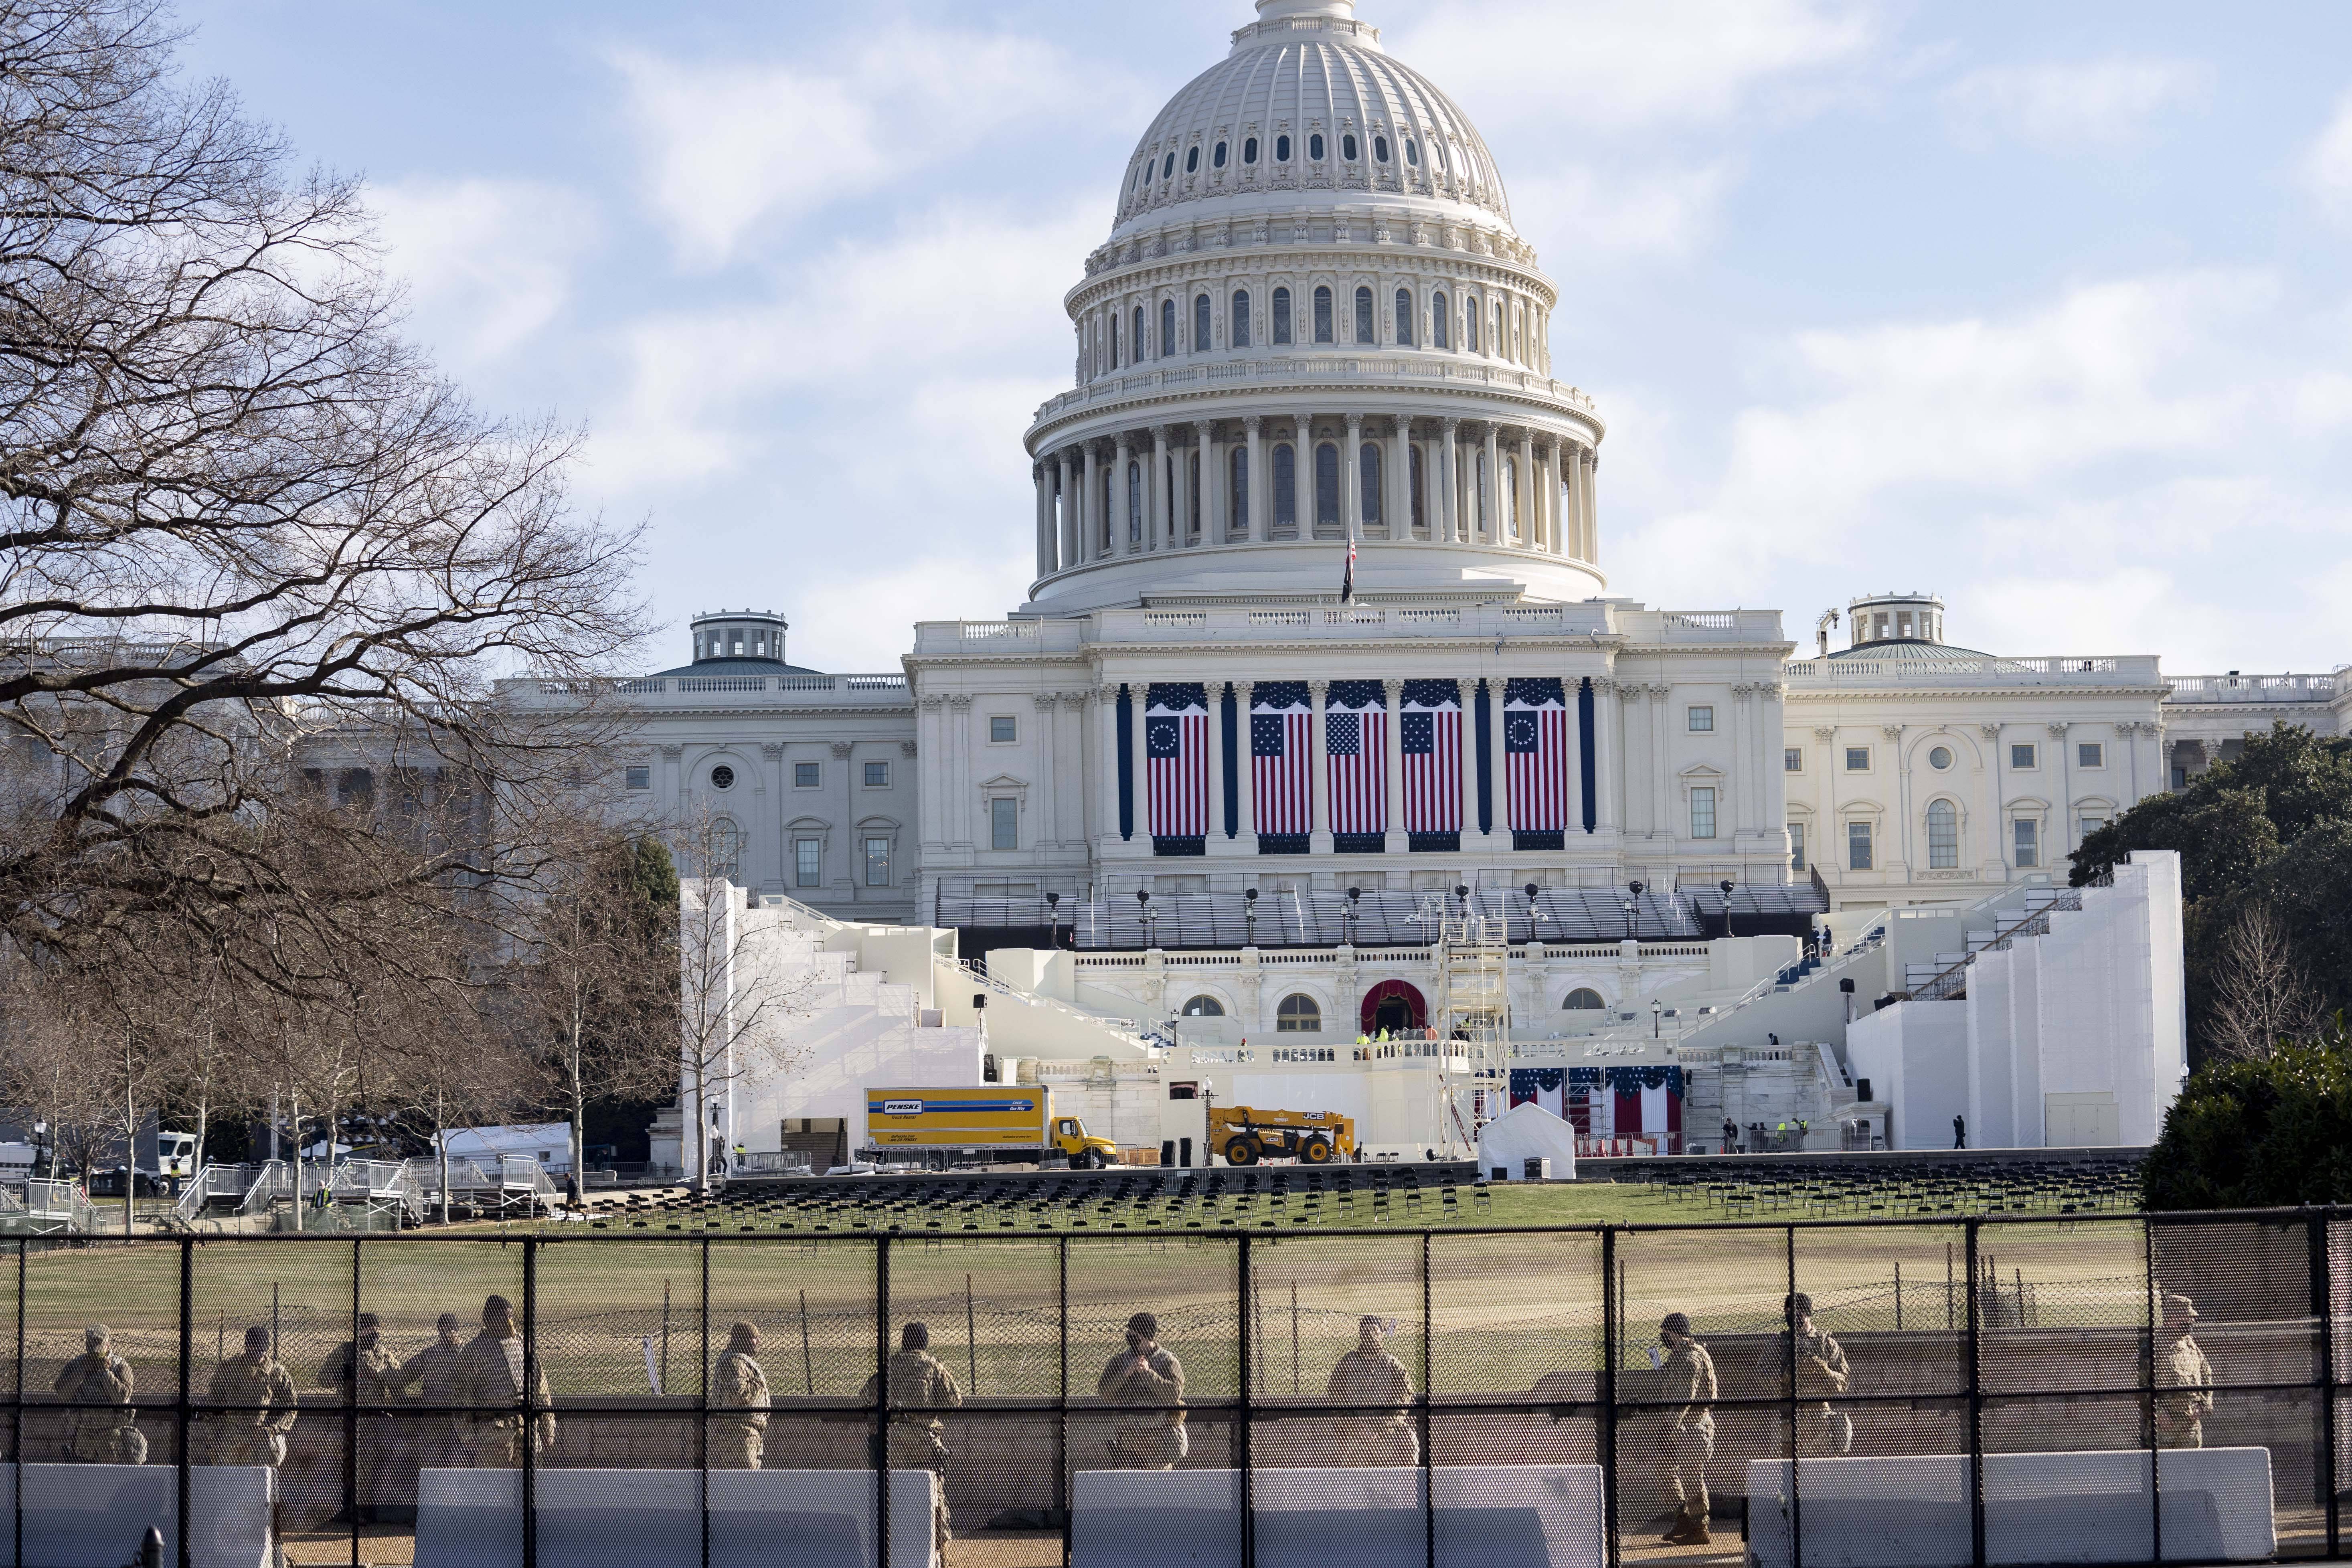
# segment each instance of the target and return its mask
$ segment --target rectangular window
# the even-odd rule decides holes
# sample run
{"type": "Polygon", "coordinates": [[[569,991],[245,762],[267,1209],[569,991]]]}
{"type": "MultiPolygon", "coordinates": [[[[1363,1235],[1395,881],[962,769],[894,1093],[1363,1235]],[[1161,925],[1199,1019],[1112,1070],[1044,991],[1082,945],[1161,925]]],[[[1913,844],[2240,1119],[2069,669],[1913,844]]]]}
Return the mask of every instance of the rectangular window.
{"type": "Polygon", "coordinates": [[[820,764],[816,763],[795,763],[793,770],[794,788],[814,789],[820,787],[820,764]]]}
{"type": "Polygon", "coordinates": [[[1787,828],[1790,847],[1790,867],[1793,871],[1801,872],[1806,871],[1804,824],[1801,823],[1789,823],[1787,828]]]}
{"type": "Polygon", "coordinates": [[[1691,834],[1694,838],[1710,839],[1716,837],[1716,790],[1711,787],[1695,787],[1691,794],[1691,834]]]}
{"type": "Polygon", "coordinates": [[[992,849],[1007,850],[1018,848],[1017,824],[1018,803],[1016,799],[1002,797],[990,801],[991,845],[992,849]]]}
{"type": "Polygon", "coordinates": [[[1856,821],[1848,823],[1848,843],[1849,870],[1866,871],[1874,868],[1871,823],[1864,821],[1856,821]]]}
{"type": "Polygon", "coordinates": [[[2014,863],[2018,868],[2033,868],[2039,867],[2038,838],[2038,824],[2032,819],[2020,819],[2013,822],[2014,863]]]}
{"type": "Polygon", "coordinates": [[[2011,745],[2011,765],[2013,770],[2031,771],[2037,767],[2037,748],[2032,743],[2011,745]]]}
{"type": "Polygon", "coordinates": [[[2085,769],[2098,769],[2104,767],[2104,745],[2099,742],[2080,742],[2077,747],[2077,766],[2085,769]]]}
{"type": "Polygon", "coordinates": [[[1689,707],[1687,712],[1687,728],[1692,732],[1711,732],[1713,729],[1713,708],[1707,704],[1689,707]]]}
{"type": "Polygon", "coordinates": [[[650,764],[628,765],[625,771],[625,782],[626,789],[634,791],[650,789],[650,764]]]}
{"type": "Polygon", "coordinates": [[[890,764],[886,761],[868,761],[864,765],[864,779],[866,786],[871,788],[888,787],[890,781],[890,764]]]}
{"type": "Polygon", "coordinates": [[[890,839],[886,837],[868,837],[865,842],[866,885],[871,888],[887,888],[891,885],[890,864],[890,839]]]}
{"type": "Polygon", "coordinates": [[[1801,747],[1786,747],[1784,751],[1784,773],[1801,773],[1803,753],[1801,747]]]}
{"type": "Polygon", "coordinates": [[[1870,748],[1866,747],[1849,747],[1845,749],[1845,769],[1849,772],[1868,772],[1871,765],[1870,748]]]}
{"type": "Polygon", "coordinates": [[[795,885],[805,888],[821,887],[823,879],[822,856],[822,839],[804,837],[794,840],[795,885]]]}
{"type": "Polygon", "coordinates": [[[1015,717],[1009,715],[993,715],[989,718],[989,742],[993,743],[1013,743],[1017,739],[1017,730],[1015,717]]]}
{"type": "Polygon", "coordinates": [[[2176,765],[2171,769],[2172,787],[2173,791],[2181,791],[2186,789],[2188,781],[2188,771],[2185,766],[2176,765]]]}
{"type": "Polygon", "coordinates": [[[2078,837],[2085,838],[2107,826],[2105,818],[2097,816],[2085,816],[2078,819],[2078,837]]]}

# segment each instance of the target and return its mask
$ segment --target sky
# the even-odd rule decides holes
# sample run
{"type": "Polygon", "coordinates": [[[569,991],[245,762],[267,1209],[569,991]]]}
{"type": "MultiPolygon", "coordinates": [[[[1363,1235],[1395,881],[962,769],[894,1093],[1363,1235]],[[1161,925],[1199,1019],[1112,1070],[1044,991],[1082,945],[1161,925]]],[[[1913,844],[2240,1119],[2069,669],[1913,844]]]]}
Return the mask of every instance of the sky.
{"type": "MultiPolygon", "coordinates": [[[[2167,0],[1853,5],[1832,0],[1361,0],[1386,48],[1445,89],[1481,130],[1502,169],[1517,225],[1558,287],[1552,373],[1594,395],[1608,424],[1598,479],[1602,559],[1613,593],[1672,610],[1772,606],[1808,650],[1815,616],[1866,591],[1927,590],[1946,598],[1949,640],[2009,655],[2160,653],[2168,672],[2326,670],[2352,659],[2352,7],[2326,0],[2228,11],[2167,0]]],[[[417,337],[486,409],[581,428],[580,506],[647,531],[642,590],[658,624],[639,668],[684,662],[688,616],[721,606],[784,612],[793,662],[835,671],[895,670],[917,619],[998,617],[1026,596],[1034,514],[1023,430],[1071,374],[1064,296],[1105,234],[1131,148],[1166,98],[1224,54],[1245,0],[881,4],[182,0],[190,72],[224,78],[320,165],[363,176],[417,337]]]]}

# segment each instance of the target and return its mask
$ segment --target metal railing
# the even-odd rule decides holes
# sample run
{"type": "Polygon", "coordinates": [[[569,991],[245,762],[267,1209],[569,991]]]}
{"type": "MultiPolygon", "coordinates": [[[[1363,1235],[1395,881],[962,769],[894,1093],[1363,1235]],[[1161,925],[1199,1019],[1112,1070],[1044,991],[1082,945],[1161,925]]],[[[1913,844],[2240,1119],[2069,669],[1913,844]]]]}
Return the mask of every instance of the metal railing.
{"type": "MultiPolygon", "coordinates": [[[[1675,1468],[1712,1490],[1717,1537],[1742,1532],[1754,1563],[1856,1561],[1857,1531],[1905,1537],[1905,1561],[2025,1561],[2001,1543],[2058,1507],[2101,1528],[2071,1561],[2128,1563],[2271,1555],[2341,1559],[2343,1352],[2352,1327],[2352,1210],[2115,1216],[2059,1215],[1681,1226],[1290,1231],[1280,1219],[1155,1235],[1073,1231],[462,1237],[265,1237],[0,1244],[14,1365],[0,1379],[14,1459],[40,1468],[127,1424],[62,1395],[89,1321],[105,1321],[140,1392],[119,1414],[177,1474],[180,1518],[209,1463],[258,1463],[236,1436],[265,1413],[228,1368],[244,1329],[257,1329],[299,1387],[274,1501],[278,1542],[311,1563],[397,1557],[382,1522],[420,1504],[423,1474],[512,1462],[511,1506],[478,1489],[469,1531],[516,1512],[512,1563],[537,1568],[551,1526],[578,1531],[586,1491],[617,1562],[702,1531],[702,1562],[730,1562],[709,1529],[724,1451],[741,1456],[746,1410],[725,1404],[714,1369],[737,1321],[756,1329],[767,1385],[766,1468],[835,1477],[862,1450],[865,1562],[928,1563],[930,1545],[878,1504],[897,1476],[933,1469],[958,1540],[1027,1550],[1021,1562],[1119,1563],[1143,1543],[1086,1514],[1108,1471],[1136,1468],[1138,1443],[1177,1429],[1176,1477],[1134,1476],[1130,1496],[1191,1486],[1190,1519],[1231,1543],[1199,1559],[1255,1568],[1286,1510],[1390,1495],[1374,1525],[1408,1531],[1426,1563],[1482,1562],[1477,1531],[1521,1527],[1449,1503],[1475,1487],[1544,1527],[1509,1555],[1545,1563],[1648,1557],[1675,1468]],[[495,1400],[463,1377],[411,1398],[340,1374],[366,1311],[396,1363],[433,1343],[436,1314],[494,1321],[511,1306],[522,1371],[495,1400]],[[1181,1406],[1121,1402],[1122,1332],[1139,1311],[1182,1365],[1181,1406]],[[1681,1311],[1711,1356],[1713,1384],[1675,1384],[1651,1324],[1681,1311]],[[890,1371],[908,1321],[929,1325],[929,1365],[955,1381],[952,1404],[890,1371]],[[2203,1443],[2269,1484],[2216,1492],[2179,1452],[2203,1443]],[[2261,1551],[2200,1547],[2220,1528],[2260,1531],[2261,1551]],[[940,1419],[945,1441],[931,1461],[909,1459],[912,1437],[940,1419]],[[1783,1331],[1801,1292],[1825,1342],[1783,1331]],[[2046,1472],[2043,1493],[2020,1496],[2020,1468],[2046,1472]],[[1340,1370],[1375,1335],[1381,1349],[1353,1375],[1340,1370]],[[2069,1495],[2067,1475],[2124,1473],[2069,1495]],[[1708,1441],[1672,1438],[1702,1414],[1708,1441]],[[708,1473],[682,1494],[663,1475],[708,1473]]],[[[75,1488],[90,1470],[37,1468],[7,1493],[16,1527],[75,1488]]],[[[510,1366],[488,1329],[462,1364],[510,1366]]]]}

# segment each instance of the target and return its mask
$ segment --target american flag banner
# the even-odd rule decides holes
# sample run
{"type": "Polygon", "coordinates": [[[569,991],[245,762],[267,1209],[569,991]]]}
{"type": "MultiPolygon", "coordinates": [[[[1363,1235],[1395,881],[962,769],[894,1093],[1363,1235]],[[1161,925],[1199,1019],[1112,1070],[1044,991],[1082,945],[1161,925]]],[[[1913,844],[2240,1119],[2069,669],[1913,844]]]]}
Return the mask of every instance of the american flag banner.
{"type": "Polygon", "coordinates": [[[1210,813],[1210,787],[1208,767],[1208,710],[1204,685],[1196,683],[1151,683],[1147,691],[1145,733],[1148,770],[1149,826],[1157,854],[1203,854],[1210,813]]]}
{"type": "Polygon", "coordinates": [[[1343,852],[1375,852],[1384,849],[1388,822],[1386,784],[1387,722],[1384,684],[1375,680],[1334,680],[1328,688],[1325,706],[1325,752],[1335,849],[1343,852]]]}
{"type": "Polygon", "coordinates": [[[1508,822],[1513,833],[1515,849],[1558,849],[1563,847],[1570,765],[1569,715],[1562,681],[1557,678],[1521,678],[1508,680],[1505,685],[1504,715],[1508,822]]]}
{"type": "Polygon", "coordinates": [[[1259,681],[1252,690],[1250,738],[1254,815],[1261,852],[1306,853],[1308,846],[1312,806],[1311,711],[1307,685],[1303,681],[1259,681]]]}
{"type": "Polygon", "coordinates": [[[1414,850],[1456,849],[1463,821],[1462,780],[1463,712],[1457,683],[1448,679],[1416,679],[1404,681],[1400,712],[1403,825],[1414,850]]]}

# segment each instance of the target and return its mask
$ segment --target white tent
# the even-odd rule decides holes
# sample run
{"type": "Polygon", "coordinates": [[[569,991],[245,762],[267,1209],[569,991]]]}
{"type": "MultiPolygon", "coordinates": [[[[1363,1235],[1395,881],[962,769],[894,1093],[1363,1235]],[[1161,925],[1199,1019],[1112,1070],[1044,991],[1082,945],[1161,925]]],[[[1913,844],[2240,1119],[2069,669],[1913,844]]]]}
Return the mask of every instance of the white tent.
{"type": "Polygon", "coordinates": [[[1576,1169],[1576,1135],[1573,1126],[1558,1115],[1530,1101],[1515,1107],[1480,1130],[1478,1141],[1478,1164],[1481,1171],[1491,1176],[1499,1167],[1508,1180],[1522,1180],[1527,1159],[1549,1158],[1552,1179],[1574,1179],[1576,1169]]]}

